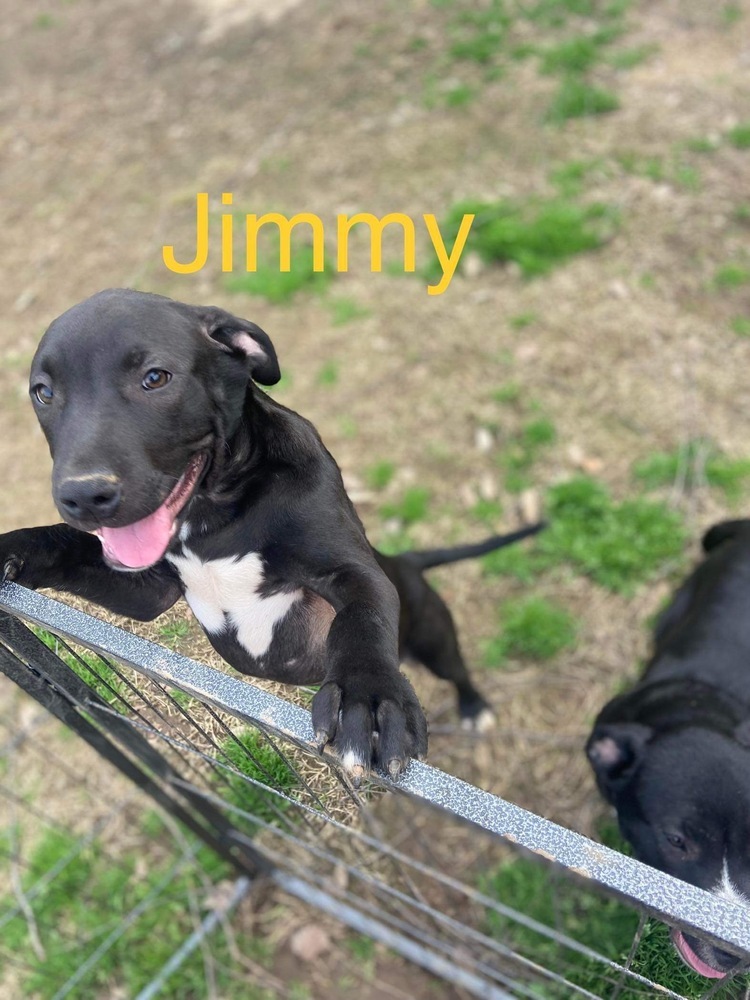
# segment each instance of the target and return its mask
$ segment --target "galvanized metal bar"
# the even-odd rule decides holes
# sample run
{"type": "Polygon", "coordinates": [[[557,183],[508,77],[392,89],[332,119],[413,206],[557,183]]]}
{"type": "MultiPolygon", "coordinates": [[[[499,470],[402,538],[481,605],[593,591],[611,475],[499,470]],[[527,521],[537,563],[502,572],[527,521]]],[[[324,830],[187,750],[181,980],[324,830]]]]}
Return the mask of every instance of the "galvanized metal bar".
{"type": "Polygon", "coordinates": [[[394,930],[300,878],[277,870],[272,876],[273,881],[289,894],[333,917],[354,930],[383,944],[425,970],[483,1000],[513,1000],[513,995],[501,988],[457,965],[455,961],[434,951],[394,930]]]}
{"type": "MultiPolygon", "coordinates": [[[[744,957],[750,957],[750,908],[718,897],[651,868],[427,764],[414,761],[396,782],[380,775],[381,783],[445,810],[567,869],[573,874],[637,904],[651,914],[682,929],[695,932],[744,957]]],[[[261,725],[311,750],[315,749],[309,712],[238,678],[199,663],[14,583],[0,585],[0,608],[121,661],[157,681],[168,684],[245,721],[261,725]]]]}

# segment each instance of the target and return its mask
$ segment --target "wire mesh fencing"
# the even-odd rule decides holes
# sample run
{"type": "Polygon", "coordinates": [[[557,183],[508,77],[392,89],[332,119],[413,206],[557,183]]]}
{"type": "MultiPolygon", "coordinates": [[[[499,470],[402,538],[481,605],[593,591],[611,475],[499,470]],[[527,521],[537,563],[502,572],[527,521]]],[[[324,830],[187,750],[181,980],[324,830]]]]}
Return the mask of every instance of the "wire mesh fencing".
{"type": "Polygon", "coordinates": [[[750,960],[748,909],[689,886],[436,769],[416,761],[397,782],[375,775],[361,787],[353,786],[332,755],[316,753],[307,709],[10,583],[0,590],[0,669],[33,700],[24,720],[3,718],[3,796],[10,810],[1,846],[7,869],[0,892],[0,957],[22,996],[156,996],[180,983],[176,996],[218,996],[216,984],[229,967],[280,994],[279,984],[264,982],[262,965],[217,959],[208,943],[215,927],[232,928],[230,914],[244,900],[272,891],[354,931],[441,980],[451,995],[494,998],[643,997],[747,997],[746,963],[750,960]],[[682,967],[671,946],[666,923],[711,941],[744,960],[733,974],[711,983],[682,967]],[[121,993],[131,929],[155,916],[165,945],[149,972],[121,993]],[[39,829],[60,824],[45,808],[44,791],[67,781],[86,804],[51,851],[39,829]],[[92,926],[70,909],[69,899],[102,882],[111,896],[110,919],[92,926]],[[84,746],[110,763],[117,777],[103,789],[93,770],[79,782],[72,770],[73,747],[84,746]],[[51,715],[73,730],[69,750],[51,750],[46,736],[51,715]],[[151,861],[156,823],[168,825],[172,849],[151,861]],[[135,799],[160,807],[144,820],[133,821],[135,799]],[[149,872],[139,871],[138,858],[147,857],[149,872]],[[36,775],[33,789],[23,787],[27,775],[36,775]],[[26,763],[37,753],[37,772],[26,763]]]}

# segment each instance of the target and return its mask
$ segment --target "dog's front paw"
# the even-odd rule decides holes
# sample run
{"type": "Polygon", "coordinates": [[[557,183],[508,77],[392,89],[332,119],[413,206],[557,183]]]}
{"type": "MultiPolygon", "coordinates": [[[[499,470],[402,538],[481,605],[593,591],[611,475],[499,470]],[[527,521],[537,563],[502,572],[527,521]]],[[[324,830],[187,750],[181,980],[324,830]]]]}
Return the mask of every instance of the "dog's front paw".
{"type": "Polygon", "coordinates": [[[425,756],[427,749],[427,724],[423,711],[409,682],[397,669],[378,676],[355,673],[350,677],[327,680],[315,695],[312,705],[312,720],[317,742],[321,749],[329,742],[341,758],[344,768],[356,784],[373,764],[395,778],[403,771],[411,758],[425,756]]]}

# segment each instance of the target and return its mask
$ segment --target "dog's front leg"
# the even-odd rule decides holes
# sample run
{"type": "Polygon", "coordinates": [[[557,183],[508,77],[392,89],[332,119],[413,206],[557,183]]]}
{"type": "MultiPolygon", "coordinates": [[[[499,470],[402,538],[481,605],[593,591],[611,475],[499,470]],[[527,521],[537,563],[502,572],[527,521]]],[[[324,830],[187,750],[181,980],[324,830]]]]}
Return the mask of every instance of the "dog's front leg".
{"type": "Polygon", "coordinates": [[[399,600],[395,588],[378,568],[356,566],[340,569],[319,592],[332,603],[336,612],[327,640],[327,670],[323,684],[313,700],[312,711],[313,725],[320,747],[330,742],[339,754],[347,771],[357,780],[373,763],[395,777],[405,768],[410,758],[425,755],[427,748],[427,726],[424,714],[411,686],[399,669],[398,640],[399,600]]]}
{"type": "Polygon", "coordinates": [[[163,563],[152,569],[135,572],[120,572],[105,564],[99,540],[92,535],[63,524],[50,526],[21,529],[0,535],[0,565],[1,579],[15,581],[32,589],[49,587],[82,597],[116,613],[141,620],[151,620],[172,606],[181,595],[179,583],[163,563]]]}

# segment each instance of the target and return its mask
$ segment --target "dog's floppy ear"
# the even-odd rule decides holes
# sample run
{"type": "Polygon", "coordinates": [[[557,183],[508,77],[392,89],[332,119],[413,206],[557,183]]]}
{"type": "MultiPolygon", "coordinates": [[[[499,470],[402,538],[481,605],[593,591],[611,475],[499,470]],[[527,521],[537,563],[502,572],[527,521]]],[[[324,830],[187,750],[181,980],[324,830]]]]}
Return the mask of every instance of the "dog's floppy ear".
{"type": "Polygon", "coordinates": [[[651,727],[636,723],[627,722],[597,726],[587,743],[586,752],[592,767],[601,786],[613,792],[619,791],[631,780],[642,761],[646,745],[653,735],[651,727]]]}
{"type": "Polygon", "coordinates": [[[250,361],[250,376],[260,384],[268,386],[276,384],[280,379],[281,375],[276,353],[269,337],[262,329],[252,322],[237,317],[218,307],[197,307],[198,314],[208,336],[225,351],[241,355],[250,361]]]}

